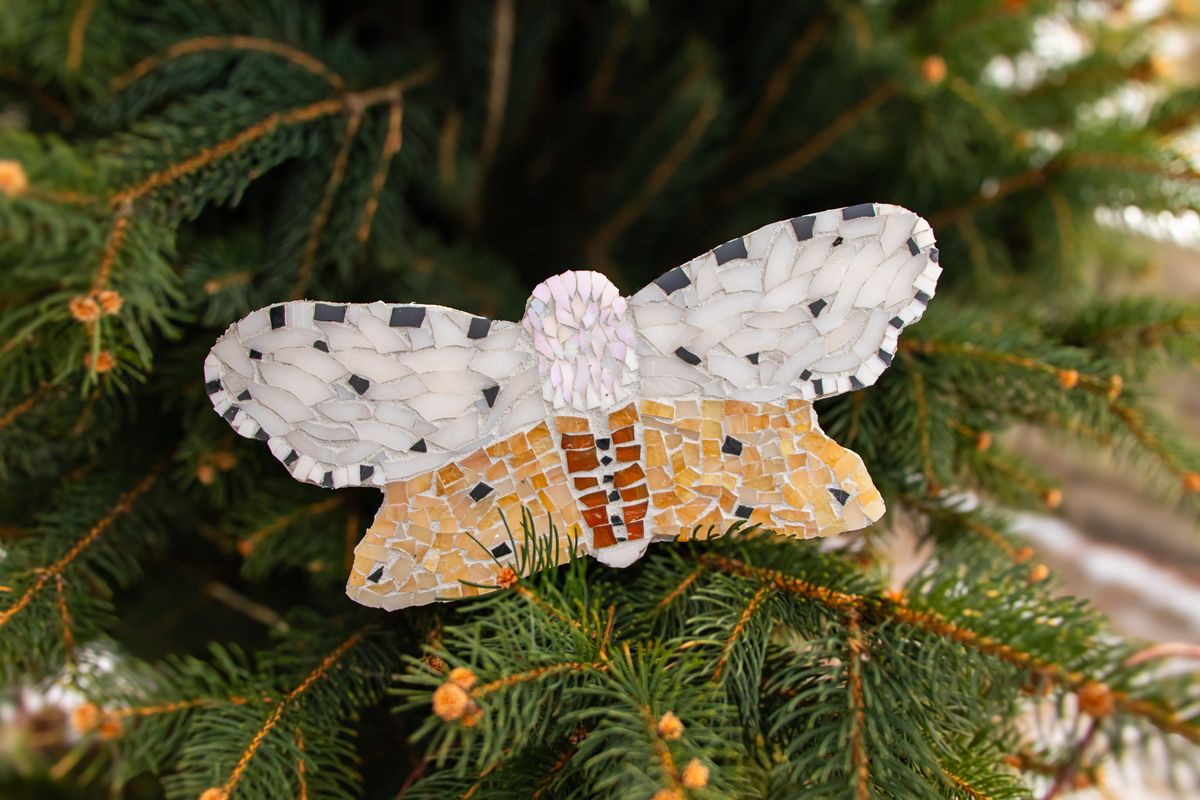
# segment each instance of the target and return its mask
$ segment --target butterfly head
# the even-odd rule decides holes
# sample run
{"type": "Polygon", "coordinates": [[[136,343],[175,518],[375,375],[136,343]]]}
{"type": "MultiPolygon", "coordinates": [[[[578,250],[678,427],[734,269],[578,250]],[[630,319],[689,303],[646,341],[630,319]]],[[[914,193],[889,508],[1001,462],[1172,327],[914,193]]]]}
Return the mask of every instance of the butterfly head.
{"type": "Polygon", "coordinates": [[[599,272],[573,271],[551,277],[537,286],[528,301],[522,324],[532,337],[537,354],[545,398],[556,408],[584,411],[611,407],[629,400],[636,377],[637,360],[633,345],[633,329],[627,302],[612,283],[599,272]]]}

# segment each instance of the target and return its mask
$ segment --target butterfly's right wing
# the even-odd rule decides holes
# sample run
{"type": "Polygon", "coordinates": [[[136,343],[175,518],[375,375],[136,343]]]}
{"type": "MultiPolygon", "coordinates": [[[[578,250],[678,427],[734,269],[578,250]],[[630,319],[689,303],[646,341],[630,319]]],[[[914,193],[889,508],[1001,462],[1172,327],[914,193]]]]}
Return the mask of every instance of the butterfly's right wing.
{"type": "Polygon", "coordinates": [[[327,487],[384,485],[424,473],[543,421],[548,413],[529,336],[519,324],[476,317],[451,308],[405,304],[342,304],[296,301],[257,310],[230,327],[214,346],[205,362],[206,387],[214,407],[241,436],[263,440],[296,479],[327,487]]]}

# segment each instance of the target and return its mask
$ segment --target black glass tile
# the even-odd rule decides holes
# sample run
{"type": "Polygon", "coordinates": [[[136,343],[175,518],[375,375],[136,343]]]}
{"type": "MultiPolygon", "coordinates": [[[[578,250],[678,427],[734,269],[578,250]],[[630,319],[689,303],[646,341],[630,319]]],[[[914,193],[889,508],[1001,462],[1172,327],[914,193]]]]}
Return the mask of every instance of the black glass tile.
{"type": "Polygon", "coordinates": [[[468,338],[473,339],[478,339],[486,337],[489,332],[491,324],[491,320],[486,318],[478,317],[474,317],[470,323],[468,333],[468,338]]]}
{"type": "Polygon", "coordinates": [[[422,438],[413,444],[410,449],[410,452],[427,452],[427,446],[425,440],[422,438]]]}
{"type": "Polygon", "coordinates": [[[751,507],[744,505],[738,505],[734,512],[735,516],[743,519],[747,519],[750,517],[753,510],[751,507]]]}
{"type": "Polygon", "coordinates": [[[685,362],[693,366],[701,363],[701,358],[695,354],[682,347],[680,347],[675,350],[675,355],[685,362]]]}
{"type": "Polygon", "coordinates": [[[319,340],[314,342],[312,346],[316,349],[325,352],[329,352],[329,347],[327,343],[323,340],[319,340]]]}
{"type": "Polygon", "coordinates": [[[849,493],[842,489],[831,487],[829,490],[831,494],[838,503],[844,505],[850,497],[849,493]]]}
{"type": "Polygon", "coordinates": [[[473,488],[469,494],[472,500],[477,502],[485,497],[494,491],[494,488],[485,483],[480,482],[473,488]]]}
{"type": "Polygon", "coordinates": [[[393,327],[420,327],[423,323],[426,313],[425,307],[419,306],[398,306],[392,308],[389,324],[393,327]]]}
{"type": "Polygon", "coordinates": [[[262,353],[255,349],[249,349],[249,358],[256,360],[260,360],[262,357],[262,353]]]}
{"type": "Polygon", "coordinates": [[[690,280],[684,271],[680,268],[675,268],[662,275],[654,281],[666,294],[670,294],[691,284],[690,280]]]}
{"type": "Polygon", "coordinates": [[[332,488],[333,484],[332,473],[331,471],[326,471],[321,482],[321,486],[327,488],[332,488]]]}
{"type": "Polygon", "coordinates": [[[819,316],[820,314],[828,304],[824,299],[819,299],[808,304],[808,308],[814,317],[819,316]]]}
{"type": "Polygon", "coordinates": [[[920,252],[920,248],[914,238],[910,237],[907,241],[907,245],[912,255],[916,255],[920,252]]]}
{"type": "Polygon", "coordinates": [[[728,436],[726,436],[721,448],[722,452],[730,455],[741,456],[743,449],[743,445],[740,441],[728,436]]]}
{"type": "Polygon", "coordinates": [[[746,356],[747,360],[752,364],[757,365],[759,364],[760,354],[757,352],[751,353],[746,356]]]}
{"type": "Polygon", "coordinates": [[[221,389],[221,384],[219,380],[212,380],[206,382],[205,386],[207,394],[211,394],[215,393],[221,389]]]}
{"type": "Polygon", "coordinates": [[[610,438],[601,438],[595,440],[596,447],[602,450],[607,450],[610,446],[610,438]]]}
{"type": "Polygon", "coordinates": [[[496,558],[501,558],[512,553],[512,549],[507,542],[503,542],[491,550],[492,555],[496,558]]]}
{"type": "Polygon", "coordinates": [[[270,324],[272,329],[280,328],[286,324],[286,307],[283,305],[276,305],[269,309],[270,324]]]}
{"type": "Polygon", "coordinates": [[[843,219],[848,220],[865,217],[871,217],[875,216],[875,206],[871,203],[864,203],[843,208],[843,219]]]}
{"type": "Polygon", "coordinates": [[[360,395],[364,393],[369,388],[370,384],[369,380],[357,375],[351,375],[348,382],[353,389],[360,395]]]}
{"type": "Polygon", "coordinates": [[[314,311],[314,320],[325,322],[337,322],[341,323],[345,321],[346,309],[345,305],[337,305],[321,303],[316,303],[314,311]]]}
{"type": "Polygon", "coordinates": [[[498,395],[500,386],[496,385],[491,387],[485,388],[482,393],[489,407],[493,407],[498,395]]]}
{"type": "Polygon", "coordinates": [[[372,477],[375,471],[375,467],[371,465],[360,465],[359,470],[360,476],[359,478],[360,482],[365,481],[372,477]]]}
{"type": "Polygon", "coordinates": [[[367,580],[373,583],[379,582],[382,577],[383,573],[383,566],[379,566],[371,573],[367,576],[367,580]]]}
{"type": "Polygon", "coordinates": [[[748,254],[743,238],[739,237],[723,244],[714,249],[713,252],[719,265],[735,259],[745,259],[748,254]]]}
{"type": "Polygon", "coordinates": [[[796,237],[798,241],[804,241],[812,238],[815,221],[815,217],[810,215],[794,218],[790,221],[796,237]]]}

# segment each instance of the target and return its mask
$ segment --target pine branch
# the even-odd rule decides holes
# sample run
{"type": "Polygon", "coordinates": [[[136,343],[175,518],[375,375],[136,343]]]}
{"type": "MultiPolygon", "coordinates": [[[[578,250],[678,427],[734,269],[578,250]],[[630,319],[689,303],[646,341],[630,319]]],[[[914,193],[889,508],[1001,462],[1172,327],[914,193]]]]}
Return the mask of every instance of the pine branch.
{"type": "Polygon", "coordinates": [[[268,53],[279,56],[294,65],[323,79],[335,91],[340,92],[345,89],[345,81],[340,75],[314,56],[292,45],[271,39],[256,36],[240,35],[218,36],[207,35],[186,39],[172,44],[162,52],[145,58],[138,62],[126,72],[115,77],[110,84],[114,92],[123,91],[142,78],[169,62],[192,55],[216,51],[247,51],[268,53]]]}

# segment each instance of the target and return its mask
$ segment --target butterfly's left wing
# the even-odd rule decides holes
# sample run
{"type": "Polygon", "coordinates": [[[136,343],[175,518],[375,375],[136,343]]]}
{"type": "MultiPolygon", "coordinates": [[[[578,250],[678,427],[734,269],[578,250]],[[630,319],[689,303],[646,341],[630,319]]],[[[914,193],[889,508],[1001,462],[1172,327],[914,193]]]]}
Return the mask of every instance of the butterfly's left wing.
{"type": "Polygon", "coordinates": [[[901,329],[919,319],[933,294],[940,269],[933,233],[926,221],[907,209],[885,204],[864,204],[780,221],[725,243],[660,277],[632,297],[642,402],[657,410],[662,443],[676,442],[677,448],[654,457],[664,465],[658,484],[672,484],[660,504],[670,510],[655,517],[655,528],[662,533],[699,521],[748,519],[799,536],[825,536],[861,527],[879,518],[884,508],[859,458],[821,434],[809,401],[869,386],[891,364],[901,329]],[[700,491],[695,475],[720,477],[726,495],[700,491]],[[700,434],[700,447],[688,444],[700,434]]]}

